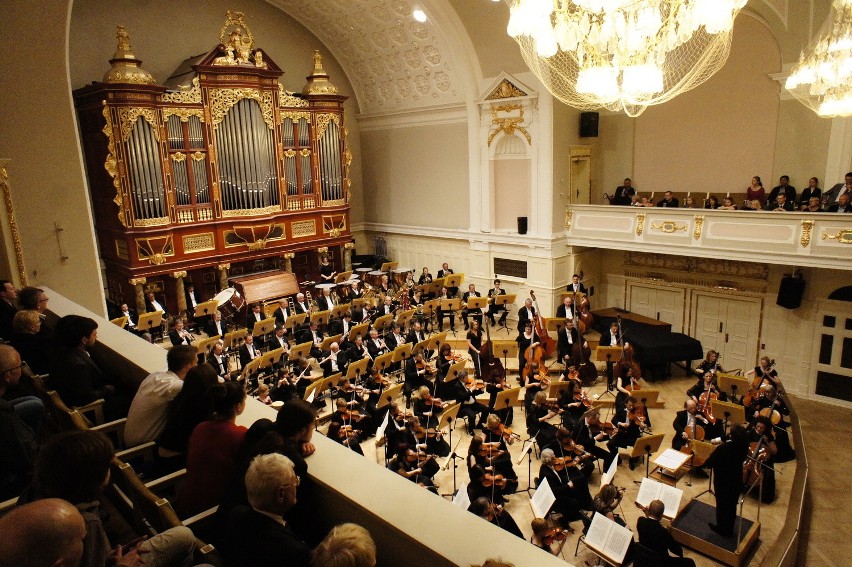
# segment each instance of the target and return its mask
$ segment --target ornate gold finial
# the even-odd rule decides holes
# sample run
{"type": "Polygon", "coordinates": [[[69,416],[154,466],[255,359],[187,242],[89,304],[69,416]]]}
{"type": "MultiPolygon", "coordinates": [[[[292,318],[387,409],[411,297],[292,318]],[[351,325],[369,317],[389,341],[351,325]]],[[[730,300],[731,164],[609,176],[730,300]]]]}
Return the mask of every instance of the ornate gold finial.
{"type": "Polygon", "coordinates": [[[244,12],[237,12],[227,11],[225,22],[220,30],[220,49],[225,55],[215,58],[212,64],[221,66],[236,65],[250,65],[262,68],[269,68],[263,60],[263,53],[259,50],[253,50],[254,44],[254,38],[245,21],[244,12]]]}
{"type": "Polygon", "coordinates": [[[130,36],[125,26],[119,25],[116,32],[117,44],[117,48],[112,59],[110,59],[111,68],[105,75],[103,81],[109,83],[156,84],[156,81],[150,73],[140,67],[141,61],[137,59],[133,53],[130,43],[130,36]]]}
{"type": "Polygon", "coordinates": [[[308,82],[302,90],[302,94],[309,95],[318,95],[337,94],[338,90],[329,80],[329,76],[324,70],[322,64],[322,57],[318,50],[315,50],[313,56],[314,66],[312,74],[306,77],[308,82]]]}

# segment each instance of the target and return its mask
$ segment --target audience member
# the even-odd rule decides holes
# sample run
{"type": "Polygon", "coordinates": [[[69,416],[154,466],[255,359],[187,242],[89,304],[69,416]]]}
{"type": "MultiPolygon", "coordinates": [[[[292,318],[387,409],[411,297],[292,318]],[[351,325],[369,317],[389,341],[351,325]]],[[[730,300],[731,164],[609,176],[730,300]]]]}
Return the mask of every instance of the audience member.
{"type": "Polygon", "coordinates": [[[831,204],[838,202],[841,196],[844,195],[852,196],[852,172],[845,173],[845,182],[834,185],[825,195],[826,199],[825,198],[826,203],[831,204]]]}
{"type": "Polygon", "coordinates": [[[719,203],[718,198],[714,195],[709,195],[705,201],[704,208],[706,209],[710,209],[714,210],[719,208],[719,203]]]}
{"type": "Polygon", "coordinates": [[[632,205],[632,197],[636,195],[636,189],[632,186],[632,182],[630,178],[625,178],[622,186],[617,187],[612,202],[613,205],[632,205]]]}
{"type": "MultiPolygon", "coordinates": [[[[48,498],[20,506],[12,510],[0,519],[0,532],[3,536],[0,540],[0,567],[76,567],[80,564],[87,532],[83,517],[75,507],[65,500],[53,498],[48,498]]],[[[135,565],[127,559],[114,565],[118,567],[135,565]]]]}
{"type": "Polygon", "coordinates": [[[46,310],[49,299],[43,290],[32,286],[28,286],[21,289],[18,293],[18,297],[19,309],[26,310],[34,310],[41,314],[43,314],[46,310]]]}
{"type": "Polygon", "coordinates": [[[182,389],[187,372],[197,364],[197,352],[195,347],[182,345],[171,348],[167,355],[167,370],[163,372],[155,372],[146,377],[140,385],[130,407],[124,430],[124,438],[126,446],[133,446],[156,440],[165,427],[169,405],[182,389]]]}
{"type": "Polygon", "coordinates": [[[665,191],[664,198],[659,201],[656,206],[659,207],[679,207],[679,200],[673,196],[672,191],[665,191]]]}
{"type": "Polygon", "coordinates": [[[807,202],[807,203],[801,206],[801,210],[805,212],[823,212],[821,201],[819,197],[811,197],[807,202]]]}
{"type": "Polygon", "coordinates": [[[818,185],[818,177],[811,177],[809,180],[808,187],[802,190],[797,203],[799,208],[807,207],[810,199],[815,197],[819,203],[822,192],[818,185]]]}
{"type": "Polygon", "coordinates": [[[788,212],[794,210],[794,205],[793,201],[789,200],[787,196],[784,192],[779,192],[775,198],[773,202],[771,199],[767,205],[767,210],[782,212],[788,212]]]}
{"type": "Polygon", "coordinates": [[[376,546],[369,532],[364,528],[356,524],[346,523],[334,527],[313,552],[311,564],[312,567],[374,567],[376,563],[376,546]]]}
{"type": "Polygon", "coordinates": [[[30,480],[38,447],[35,438],[35,432],[44,414],[44,406],[38,398],[21,398],[10,402],[3,398],[9,387],[17,384],[21,375],[21,359],[17,352],[9,345],[0,345],[0,401],[0,465],[0,500],[15,497],[26,487],[30,480]]]}
{"type": "Polygon", "coordinates": [[[17,290],[12,283],[7,280],[0,280],[0,337],[7,339],[11,337],[13,333],[13,320],[14,316],[17,311],[17,290]]]}
{"type": "Polygon", "coordinates": [[[36,310],[21,310],[16,313],[13,320],[13,334],[10,338],[11,345],[20,353],[22,358],[36,374],[47,374],[50,370],[50,360],[55,350],[55,344],[50,333],[42,333],[43,319],[36,310]]]}
{"type": "Polygon", "coordinates": [[[186,463],[187,475],[179,490],[176,505],[181,514],[192,515],[218,505],[224,496],[228,481],[236,466],[238,454],[242,447],[246,431],[245,427],[236,425],[236,418],[244,411],[246,394],[243,384],[235,381],[212,387],[214,417],[197,425],[189,438],[186,463]]]}
{"type": "Polygon", "coordinates": [[[301,480],[294,472],[292,461],[280,454],[274,453],[255,457],[246,473],[245,480],[249,506],[238,506],[230,513],[227,531],[227,538],[223,545],[223,551],[228,565],[238,567],[254,567],[278,562],[295,567],[307,567],[310,563],[310,549],[292,530],[283,516],[297,502],[297,488],[301,480]]]}
{"type": "Polygon", "coordinates": [[[746,194],[746,200],[750,203],[753,201],[758,201],[760,206],[754,210],[762,209],[766,201],[766,194],[761,180],[759,176],[754,176],[749,187],[747,187],[746,194]]]}
{"type": "Polygon", "coordinates": [[[841,195],[836,202],[828,206],[827,212],[832,213],[848,213],[852,212],[852,207],[849,202],[850,198],[850,194],[848,192],[841,195]]]}
{"type": "Polygon", "coordinates": [[[722,210],[738,210],[734,203],[732,198],[728,196],[723,199],[723,204],[717,209],[722,210]]]}
{"type": "Polygon", "coordinates": [[[794,186],[789,185],[789,176],[785,175],[782,175],[779,180],[779,185],[773,188],[768,197],[768,203],[770,204],[775,203],[779,194],[784,194],[786,201],[793,205],[796,201],[797,192],[794,186]]]}
{"type": "MultiPolygon", "coordinates": [[[[78,509],[85,523],[86,535],[83,544],[81,567],[102,567],[122,557],[126,562],[136,556],[144,556],[144,565],[181,566],[192,565],[195,537],[190,529],[182,526],[167,530],[147,540],[141,541],[126,549],[111,544],[103,525],[100,504],[103,489],[109,480],[110,466],[114,453],[111,443],[105,435],[91,431],[72,431],[55,436],[43,447],[37,459],[34,492],[35,498],[60,498],[68,501],[78,509]]],[[[142,564],[132,561],[127,564],[142,564]]]]}

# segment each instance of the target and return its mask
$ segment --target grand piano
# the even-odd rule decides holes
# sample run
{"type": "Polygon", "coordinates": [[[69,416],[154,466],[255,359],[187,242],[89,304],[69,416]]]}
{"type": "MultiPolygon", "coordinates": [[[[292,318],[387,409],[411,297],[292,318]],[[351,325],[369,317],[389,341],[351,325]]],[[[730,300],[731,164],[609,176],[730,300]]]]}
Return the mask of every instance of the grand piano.
{"type": "Polygon", "coordinates": [[[592,312],[594,316],[593,328],[602,334],[608,333],[611,323],[621,316],[621,325],[625,340],[634,347],[635,357],[640,364],[644,379],[668,378],[671,374],[670,363],[682,361],[689,368],[694,360],[704,359],[704,355],[701,342],[685,334],[671,331],[671,324],[655,320],[618,308],[609,308],[592,312]]]}

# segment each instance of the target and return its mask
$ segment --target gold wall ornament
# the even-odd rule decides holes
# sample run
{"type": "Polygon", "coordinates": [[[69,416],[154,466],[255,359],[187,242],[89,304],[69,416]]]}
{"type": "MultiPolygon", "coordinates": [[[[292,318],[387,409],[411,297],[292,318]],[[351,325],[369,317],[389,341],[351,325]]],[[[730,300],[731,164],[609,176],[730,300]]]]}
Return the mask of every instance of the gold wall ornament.
{"type": "Polygon", "coordinates": [[[666,220],[658,224],[652,221],[651,228],[660,231],[664,233],[669,234],[679,231],[687,231],[687,224],[679,225],[674,221],[670,220],[666,220]]]}
{"type": "Polygon", "coordinates": [[[235,209],[222,211],[222,217],[256,216],[270,214],[281,211],[280,205],[272,205],[263,208],[249,209],[235,209]]]}
{"type": "Polygon", "coordinates": [[[191,153],[191,158],[196,162],[205,160],[206,157],[205,154],[200,151],[197,151],[192,154],[191,153]]]}
{"type": "Polygon", "coordinates": [[[811,239],[811,235],[814,223],[814,220],[803,220],[801,224],[802,224],[802,234],[801,238],[800,243],[802,247],[807,247],[810,243],[811,239]]]}
{"type": "Polygon", "coordinates": [[[133,224],[134,227],[144,227],[159,226],[168,225],[170,221],[169,217],[157,217],[159,218],[139,219],[134,219],[133,224]]]}
{"type": "Polygon", "coordinates": [[[273,104],[273,96],[271,92],[250,88],[218,88],[209,90],[211,103],[210,110],[214,129],[223,121],[225,116],[229,110],[241,100],[248,98],[256,101],[259,103],[264,120],[270,130],[274,128],[273,104]]]}
{"type": "Polygon", "coordinates": [[[343,245],[345,251],[346,250],[352,250],[355,248],[355,244],[351,242],[348,242],[343,245]]]}
{"type": "Polygon", "coordinates": [[[296,122],[303,119],[309,123],[311,115],[309,112],[299,111],[285,111],[280,113],[281,120],[289,119],[294,122],[296,122]]]}
{"type": "Polygon", "coordinates": [[[503,79],[493,92],[487,96],[485,100],[496,100],[510,98],[527,96],[527,93],[521,90],[507,79],[503,79]]]}
{"type": "Polygon", "coordinates": [[[287,252],[280,255],[283,259],[287,259],[291,260],[295,257],[295,253],[291,252],[287,252]]]}
{"type": "Polygon", "coordinates": [[[137,249],[137,254],[140,260],[148,260],[151,265],[162,265],[167,261],[167,257],[175,256],[172,235],[169,234],[164,236],[137,238],[135,241],[137,249]]]}
{"type": "Polygon", "coordinates": [[[694,218],[695,225],[693,233],[693,237],[695,240],[699,240],[701,236],[704,222],[705,218],[703,215],[696,215],[694,218]]]}
{"type": "Polygon", "coordinates": [[[644,213],[638,213],[637,216],[636,235],[641,236],[644,230],[644,226],[646,214],[644,213]]]}
{"type": "Polygon", "coordinates": [[[312,236],[316,234],[316,222],[312,219],[310,220],[291,222],[291,233],[293,237],[299,237],[312,236]]]}
{"type": "Polygon", "coordinates": [[[306,148],[303,149],[299,151],[299,153],[302,157],[307,157],[311,155],[311,150],[306,148]]]}
{"type": "Polygon", "coordinates": [[[230,263],[225,263],[217,265],[217,269],[221,271],[230,269],[231,265],[230,263]]]}
{"type": "Polygon", "coordinates": [[[489,147],[498,133],[503,132],[507,135],[513,135],[516,130],[525,136],[528,144],[531,144],[531,136],[524,126],[520,125],[525,121],[524,107],[519,104],[505,105],[496,105],[491,109],[492,115],[492,126],[497,126],[490,133],[488,139],[489,147]]]}
{"type": "Polygon", "coordinates": [[[322,66],[322,57],[318,50],[315,50],[313,57],[314,66],[310,75],[306,77],[307,82],[302,91],[303,95],[333,95],[338,93],[338,89],[329,81],[329,76],[324,70],[322,66]]]}
{"type": "Polygon", "coordinates": [[[122,142],[126,142],[129,138],[133,128],[138,118],[142,116],[151,126],[155,137],[159,142],[160,138],[160,133],[155,114],[155,110],[150,108],[130,108],[122,107],[117,109],[118,113],[122,142]]]}
{"type": "Polygon", "coordinates": [[[176,279],[183,278],[187,277],[187,272],[185,271],[176,271],[171,273],[171,276],[176,279]]]}
{"type": "Polygon", "coordinates": [[[283,155],[288,158],[291,158],[295,156],[296,154],[296,152],[292,149],[288,149],[284,151],[283,155]]]}
{"type": "Polygon", "coordinates": [[[120,177],[118,175],[118,165],[113,137],[113,125],[110,108],[106,104],[104,100],[102,113],[105,119],[105,125],[102,131],[107,138],[108,142],[107,147],[107,155],[105,160],[104,167],[112,179],[116,194],[113,201],[118,207],[118,212],[117,216],[122,226],[126,228],[128,227],[120,177]]]}
{"type": "Polygon", "coordinates": [[[117,44],[117,49],[110,61],[111,67],[104,76],[103,82],[110,83],[156,84],[156,81],[150,73],[140,67],[141,61],[136,58],[132,51],[130,44],[130,37],[125,26],[119,25],[116,32],[117,44]]]}
{"type": "Polygon", "coordinates": [[[193,253],[212,250],[215,250],[215,242],[214,233],[211,232],[207,233],[202,233],[182,236],[184,253],[193,253]]]}
{"type": "Polygon", "coordinates": [[[11,190],[8,181],[9,177],[7,168],[4,166],[0,166],[0,190],[3,194],[3,200],[10,229],[15,256],[16,267],[21,286],[28,286],[28,281],[23,256],[18,226],[14,212],[11,190]]]}
{"type": "Polygon", "coordinates": [[[331,122],[335,123],[340,129],[340,117],[336,114],[325,113],[321,114],[318,114],[316,119],[317,121],[317,130],[316,135],[318,139],[322,138],[329,123],[331,122]]]}
{"type": "Polygon", "coordinates": [[[203,123],[204,121],[203,110],[199,108],[185,108],[167,107],[162,109],[162,114],[165,121],[171,116],[178,116],[181,122],[185,123],[188,122],[190,116],[195,116],[203,123]]]}
{"type": "Polygon", "coordinates": [[[331,236],[335,238],[345,231],[347,226],[346,214],[341,214],[337,215],[322,215],[323,233],[331,236]]]}
{"type": "Polygon", "coordinates": [[[228,247],[247,245],[249,250],[257,250],[264,249],[268,242],[278,240],[285,238],[285,226],[282,222],[278,224],[270,222],[265,224],[245,225],[233,225],[232,229],[224,231],[223,236],[225,244],[228,247]]]}
{"type": "Polygon", "coordinates": [[[143,285],[147,283],[147,279],[144,277],[141,277],[137,278],[130,278],[128,281],[129,284],[133,286],[139,286],[143,285]]]}
{"type": "MultiPolygon", "coordinates": [[[[255,64],[251,61],[254,42],[253,35],[246,25],[243,12],[233,12],[229,10],[226,14],[226,20],[219,32],[220,47],[225,51],[226,55],[215,59],[212,65],[246,65],[255,64]]],[[[262,54],[260,66],[262,66],[262,54]]]]}
{"type": "MultiPolygon", "coordinates": [[[[844,229],[845,230],[840,230],[835,234],[831,234],[823,231],[821,235],[822,240],[830,239],[831,240],[837,240],[841,244],[852,244],[852,230],[844,229]]],[[[802,239],[804,240],[804,233],[802,239]]],[[[803,223],[807,221],[803,221],[803,223]]]]}
{"type": "Polygon", "coordinates": [[[280,108],[309,107],[309,102],[306,100],[295,96],[295,93],[288,91],[279,82],[278,87],[278,102],[280,108]]]}
{"type": "Polygon", "coordinates": [[[183,162],[186,160],[187,156],[181,152],[177,152],[170,155],[170,159],[175,162],[183,162]]]}
{"type": "Polygon", "coordinates": [[[188,104],[200,104],[202,101],[201,91],[198,77],[194,77],[192,80],[192,87],[187,89],[183,89],[176,91],[164,93],[161,97],[161,101],[165,103],[188,104]]]}
{"type": "Polygon", "coordinates": [[[565,215],[565,227],[566,231],[570,231],[572,226],[573,220],[573,210],[568,210],[565,215]]]}

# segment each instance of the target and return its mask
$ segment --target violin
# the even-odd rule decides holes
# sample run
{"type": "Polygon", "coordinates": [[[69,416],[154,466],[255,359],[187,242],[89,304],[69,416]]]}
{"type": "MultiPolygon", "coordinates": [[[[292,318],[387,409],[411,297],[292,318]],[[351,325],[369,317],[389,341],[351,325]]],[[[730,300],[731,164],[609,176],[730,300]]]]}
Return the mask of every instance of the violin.
{"type": "Polygon", "coordinates": [[[520,440],[521,436],[512,432],[512,430],[508,428],[503,424],[499,424],[499,425],[493,428],[489,428],[489,431],[493,434],[498,435],[510,443],[515,440],[520,440]]]}
{"type": "Polygon", "coordinates": [[[587,395],[582,389],[583,388],[579,388],[575,390],[573,399],[582,403],[585,408],[591,408],[592,404],[587,395]]]}
{"type": "Polygon", "coordinates": [[[426,405],[430,405],[434,407],[443,408],[448,404],[440,399],[441,398],[437,398],[430,395],[427,395],[421,399],[426,405]]]}
{"type": "Polygon", "coordinates": [[[506,452],[498,446],[489,444],[483,444],[478,453],[480,457],[492,459],[496,458],[506,452]]]}
{"type": "Polygon", "coordinates": [[[426,428],[419,426],[414,428],[413,433],[417,441],[422,441],[426,439],[434,439],[439,437],[443,435],[443,432],[441,430],[434,428],[426,428]]]}
{"type": "Polygon", "coordinates": [[[504,476],[499,474],[493,475],[486,473],[482,479],[482,486],[487,487],[496,486],[502,488],[506,487],[507,480],[504,476]]]}
{"type": "Polygon", "coordinates": [[[483,380],[474,378],[474,377],[469,375],[464,381],[467,388],[473,390],[480,389],[484,389],[485,383],[483,380]]]}
{"type": "Polygon", "coordinates": [[[541,538],[542,543],[549,546],[558,541],[560,542],[565,541],[569,532],[565,529],[557,528],[550,528],[541,538]]]}
{"type": "Polygon", "coordinates": [[[596,423],[589,423],[589,429],[592,434],[596,436],[601,433],[605,433],[610,437],[612,437],[616,431],[617,428],[610,422],[602,422],[598,420],[596,423]]]}
{"type": "Polygon", "coordinates": [[[420,370],[424,370],[428,376],[435,373],[435,369],[429,364],[425,361],[421,361],[416,363],[416,367],[420,370]]]}

